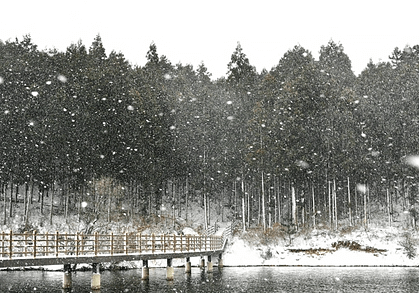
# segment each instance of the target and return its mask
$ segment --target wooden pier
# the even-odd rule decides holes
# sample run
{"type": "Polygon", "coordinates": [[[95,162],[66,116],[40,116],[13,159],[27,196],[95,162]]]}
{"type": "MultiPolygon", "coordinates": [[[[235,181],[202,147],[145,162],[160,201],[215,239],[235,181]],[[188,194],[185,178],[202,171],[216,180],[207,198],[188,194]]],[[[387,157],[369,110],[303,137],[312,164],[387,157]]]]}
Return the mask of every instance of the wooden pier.
{"type": "Polygon", "coordinates": [[[154,259],[167,259],[167,279],[172,281],[173,275],[172,259],[177,258],[185,258],[185,272],[190,274],[190,257],[208,257],[208,272],[212,271],[211,256],[217,255],[219,259],[219,266],[222,266],[222,254],[225,248],[227,240],[222,236],[161,234],[163,235],[134,233],[114,234],[101,234],[97,233],[89,234],[77,233],[73,234],[65,233],[14,233],[10,231],[0,233],[0,268],[24,267],[54,265],[64,265],[64,271],[63,288],[71,288],[71,264],[79,264],[83,263],[92,264],[92,289],[100,289],[100,281],[99,264],[108,262],[131,261],[142,261],[143,265],[142,274],[142,279],[147,280],[149,275],[148,268],[148,261],[154,259]]]}

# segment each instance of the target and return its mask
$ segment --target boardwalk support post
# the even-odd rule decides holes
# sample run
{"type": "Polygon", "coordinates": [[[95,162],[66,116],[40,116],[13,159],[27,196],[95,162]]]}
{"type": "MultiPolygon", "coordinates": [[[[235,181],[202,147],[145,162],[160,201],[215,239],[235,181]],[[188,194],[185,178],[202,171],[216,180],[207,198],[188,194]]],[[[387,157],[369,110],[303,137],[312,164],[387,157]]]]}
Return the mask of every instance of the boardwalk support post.
{"type": "Polygon", "coordinates": [[[167,274],[166,274],[168,282],[169,281],[173,281],[174,279],[174,269],[172,265],[172,259],[167,259],[167,274]]]}
{"type": "Polygon", "coordinates": [[[199,267],[200,265],[200,267],[203,271],[205,268],[205,259],[202,257],[201,257],[199,267]]]}
{"type": "Polygon", "coordinates": [[[142,263],[143,264],[142,269],[142,280],[149,280],[149,273],[148,260],[143,260],[142,263]]]}
{"type": "Polygon", "coordinates": [[[223,268],[223,264],[222,253],[220,253],[218,259],[218,268],[223,268]]]}
{"type": "Polygon", "coordinates": [[[70,289],[72,286],[72,281],[71,268],[71,264],[64,264],[63,284],[63,289],[70,289]]]}
{"type": "Polygon", "coordinates": [[[92,271],[91,288],[92,290],[96,290],[100,289],[101,285],[100,284],[100,265],[97,263],[93,263],[92,266],[92,271]]]}
{"type": "Polygon", "coordinates": [[[191,264],[190,257],[186,257],[185,269],[185,273],[190,274],[191,272],[191,264]]]}
{"type": "Polygon", "coordinates": [[[207,265],[207,269],[208,273],[212,273],[213,271],[213,265],[211,255],[208,255],[207,259],[208,259],[207,265]]]}

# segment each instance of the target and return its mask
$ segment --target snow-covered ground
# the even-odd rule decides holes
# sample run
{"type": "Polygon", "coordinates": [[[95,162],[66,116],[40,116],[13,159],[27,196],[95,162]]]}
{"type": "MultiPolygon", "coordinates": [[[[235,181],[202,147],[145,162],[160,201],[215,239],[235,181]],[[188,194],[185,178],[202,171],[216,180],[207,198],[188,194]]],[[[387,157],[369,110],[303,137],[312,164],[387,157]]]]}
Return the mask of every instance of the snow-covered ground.
{"type": "Polygon", "coordinates": [[[224,257],[224,265],[229,266],[258,266],[262,265],[269,266],[419,266],[418,257],[410,259],[407,255],[405,248],[400,243],[405,240],[405,236],[401,236],[399,232],[390,228],[384,229],[375,228],[366,230],[359,229],[347,234],[334,233],[327,230],[319,231],[314,230],[310,234],[293,239],[291,245],[286,244],[281,241],[277,244],[265,245],[252,244],[240,237],[235,237],[228,247],[224,257]],[[360,250],[353,250],[347,247],[334,248],[332,244],[340,241],[355,242],[361,245],[360,250]],[[366,252],[368,246],[372,252],[366,252]],[[297,250],[301,250],[301,252],[293,252],[297,250]],[[380,251],[375,251],[373,248],[380,251]]]}
{"type": "MultiPolygon", "coordinates": [[[[307,229],[291,235],[277,227],[270,231],[263,233],[260,228],[253,228],[244,233],[237,228],[227,247],[223,257],[224,266],[417,266],[419,262],[419,257],[409,258],[405,246],[400,244],[408,238],[414,253],[416,251],[417,241],[419,234],[415,229],[408,229],[401,227],[389,227],[384,223],[380,225],[371,226],[366,229],[362,226],[352,227],[335,231],[329,228],[307,229]],[[360,244],[360,249],[352,250],[347,247],[334,248],[333,243],[344,241],[360,244]],[[367,247],[374,248],[379,252],[369,248],[369,252],[365,251],[367,247]]],[[[141,222],[137,219],[133,219],[109,223],[105,220],[100,220],[94,224],[92,231],[105,232],[113,231],[118,232],[167,233],[177,233],[181,231],[185,234],[196,234],[203,231],[203,210],[197,205],[191,208],[186,222],[184,212],[181,218],[176,218],[176,229],[173,229],[173,222],[171,218],[166,219],[154,224],[141,222]]],[[[53,217],[53,226],[49,224],[48,216],[38,217],[33,213],[31,219],[31,227],[35,229],[40,233],[55,231],[66,231],[71,232],[82,231],[93,224],[83,221],[84,217],[79,218],[73,214],[66,220],[58,215],[53,217]]],[[[227,220],[233,218],[225,210],[223,214],[216,210],[212,210],[211,224],[220,227],[216,234],[221,235],[227,226],[232,223],[227,220]]],[[[0,225],[0,231],[17,231],[22,230],[22,215],[18,212],[13,219],[8,219],[8,225],[0,225]]],[[[105,267],[141,268],[141,262],[130,262],[132,263],[106,264],[105,267]]],[[[164,259],[149,262],[150,267],[163,267],[167,264],[164,259]]],[[[180,259],[173,262],[173,266],[183,266],[186,260],[180,259]]],[[[200,258],[191,258],[192,266],[198,266],[200,258]]],[[[213,257],[213,263],[217,265],[217,258],[213,257]]],[[[60,265],[49,269],[62,269],[60,265]]],[[[172,215],[170,210],[167,215],[172,215]]]]}

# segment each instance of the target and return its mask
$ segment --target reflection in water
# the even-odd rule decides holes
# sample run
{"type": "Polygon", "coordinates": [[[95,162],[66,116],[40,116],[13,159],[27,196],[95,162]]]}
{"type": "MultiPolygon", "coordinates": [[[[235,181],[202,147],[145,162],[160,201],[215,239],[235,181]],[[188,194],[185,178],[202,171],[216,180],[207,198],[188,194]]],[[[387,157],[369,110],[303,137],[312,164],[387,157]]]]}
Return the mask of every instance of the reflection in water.
{"type": "MultiPolygon", "coordinates": [[[[232,268],[226,267],[222,270],[215,270],[212,274],[194,267],[191,274],[184,274],[184,268],[175,268],[175,276],[174,281],[166,281],[166,268],[150,268],[150,279],[146,281],[141,281],[141,270],[103,272],[101,278],[101,290],[94,291],[95,293],[136,292],[201,292],[205,293],[218,292],[329,292],[416,292],[419,285],[419,268],[297,268],[275,267],[232,268]]],[[[92,292],[90,288],[91,272],[78,272],[73,275],[73,287],[70,291],[62,289],[62,272],[24,271],[0,271],[0,292],[60,292],[64,293],[75,292],[92,292]]]]}

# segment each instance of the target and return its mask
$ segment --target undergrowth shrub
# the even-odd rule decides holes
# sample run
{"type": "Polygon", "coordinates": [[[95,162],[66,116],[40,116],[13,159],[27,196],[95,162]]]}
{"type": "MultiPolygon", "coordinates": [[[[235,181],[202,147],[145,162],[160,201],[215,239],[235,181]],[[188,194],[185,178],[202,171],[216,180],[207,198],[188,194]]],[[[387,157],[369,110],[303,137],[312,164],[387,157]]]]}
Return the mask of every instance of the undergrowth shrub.
{"type": "Polygon", "coordinates": [[[402,238],[403,239],[399,242],[399,246],[400,245],[403,247],[404,251],[409,259],[412,259],[416,257],[416,253],[415,240],[411,235],[409,232],[403,233],[402,238]]]}

